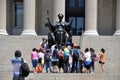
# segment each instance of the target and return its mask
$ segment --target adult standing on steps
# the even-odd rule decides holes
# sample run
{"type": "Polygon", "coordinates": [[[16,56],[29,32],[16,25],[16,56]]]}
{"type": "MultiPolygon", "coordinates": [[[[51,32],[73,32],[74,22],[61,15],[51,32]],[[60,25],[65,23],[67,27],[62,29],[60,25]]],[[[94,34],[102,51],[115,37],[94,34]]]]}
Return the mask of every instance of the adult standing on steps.
{"type": "Polygon", "coordinates": [[[47,39],[46,38],[42,38],[42,42],[40,44],[40,51],[41,49],[43,53],[44,51],[44,54],[47,48],[48,50],[48,46],[47,39]]]}
{"type": "Polygon", "coordinates": [[[102,48],[101,50],[100,57],[100,61],[99,62],[101,65],[102,72],[104,72],[104,68],[105,60],[105,49],[102,48]]]}
{"type": "Polygon", "coordinates": [[[52,59],[53,69],[53,73],[57,73],[58,71],[58,64],[59,60],[58,55],[58,50],[56,45],[52,55],[52,59]]]}
{"type": "Polygon", "coordinates": [[[15,52],[15,56],[11,61],[13,65],[13,80],[24,80],[24,77],[20,75],[20,70],[19,72],[22,60],[21,55],[21,51],[20,50],[16,50],[15,52]]]}

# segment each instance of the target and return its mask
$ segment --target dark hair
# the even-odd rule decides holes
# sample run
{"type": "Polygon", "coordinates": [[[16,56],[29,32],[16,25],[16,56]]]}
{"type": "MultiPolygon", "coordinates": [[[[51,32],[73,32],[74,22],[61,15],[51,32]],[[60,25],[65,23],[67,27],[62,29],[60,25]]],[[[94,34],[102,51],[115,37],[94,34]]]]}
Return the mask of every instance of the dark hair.
{"type": "Polygon", "coordinates": [[[81,49],[79,45],[78,48],[79,49],[81,49]]]}
{"type": "Polygon", "coordinates": [[[57,49],[57,46],[55,46],[55,49],[57,49]]]}
{"type": "Polygon", "coordinates": [[[87,48],[86,47],[85,52],[88,52],[90,50],[87,48]]]}
{"type": "Polygon", "coordinates": [[[93,48],[90,48],[91,53],[93,50],[93,48]]]}
{"type": "Polygon", "coordinates": [[[105,53],[105,49],[103,48],[102,47],[101,52],[105,53]]]}
{"type": "Polygon", "coordinates": [[[33,48],[32,51],[36,51],[36,48],[33,48]]]}
{"type": "Polygon", "coordinates": [[[39,51],[37,48],[36,50],[37,54],[39,51]]]}
{"type": "Polygon", "coordinates": [[[46,49],[46,53],[49,53],[51,51],[47,50],[46,49]]]}
{"type": "Polygon", "coordinates": [[[96,51],[94,49],[90,52],[94,53],[96,51]]]}
{"type": "Polygon", "coordinates": [[[40,49],[37,51],[42,52],[42,50],[40,49]]]}
{"type": "Polygon", "coordinates": [[[20,50],[16,50],[15,53],[15,57],[21,57],[21,51],[20,50]]]}

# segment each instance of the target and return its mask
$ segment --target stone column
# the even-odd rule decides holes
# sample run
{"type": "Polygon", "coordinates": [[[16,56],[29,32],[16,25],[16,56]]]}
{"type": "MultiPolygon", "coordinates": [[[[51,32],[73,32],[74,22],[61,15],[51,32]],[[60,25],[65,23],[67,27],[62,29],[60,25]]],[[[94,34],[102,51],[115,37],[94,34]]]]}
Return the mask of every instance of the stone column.
{"type": "Polygon", "coordinates": [[[120,0],[117,0],[116,3],[116,30],[114,34],[116,36],[120,36],[120,0]]]}
{"type": "Polygon", "coordinates": [[[97,4],[98,0],[86,0],[85,3],[85,30],[84,35],[98,35],[97,28],[97,4]]]}
{"type": "Polygon", "coordinates": [[[7,4],[6,6],[6,0],[0,0],[0,34],[4,35],[8,35],[6,31],[6,24],[7,26],[6,21],[7,23],[6,17],[7,13],[6,10],[7,12],[6,8],[7,4]]]}
{"type": "Polygon", "coordinates": [[[22,35],[36,35],[35,28],[35,4],[36,0],[24,0],[24,20],[23,31],[22,35]]]}
{"type": "Polygon", "coordinates": [[[53,22],[58,21],[58,14],[60,13],[64,15],[63,21],[65,21],[65,0],[53,0],[53,22]]]}

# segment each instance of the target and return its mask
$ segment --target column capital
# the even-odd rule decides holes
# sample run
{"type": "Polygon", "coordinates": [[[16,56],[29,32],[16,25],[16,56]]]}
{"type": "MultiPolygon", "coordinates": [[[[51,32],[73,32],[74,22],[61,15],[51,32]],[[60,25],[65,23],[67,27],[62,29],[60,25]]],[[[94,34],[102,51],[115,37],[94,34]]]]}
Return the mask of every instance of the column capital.
{"type": "Polygon", "coordinates": [[[95,36],[99,36],[98,32],[95,30],[86,30],[83,35],[87,36],[88,35],[89,35],[92,36],[90,35],[95,36]]]}

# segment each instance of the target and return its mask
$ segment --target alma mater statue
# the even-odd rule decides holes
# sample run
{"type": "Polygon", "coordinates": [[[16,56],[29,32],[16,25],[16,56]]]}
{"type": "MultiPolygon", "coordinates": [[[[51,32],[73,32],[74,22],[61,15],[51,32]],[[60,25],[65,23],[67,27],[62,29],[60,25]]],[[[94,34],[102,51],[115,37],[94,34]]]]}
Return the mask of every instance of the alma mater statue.
{"type": "Polygon", "coordinates": [[[50,47],[55,44],[59,47],[60,47],[66,44],[70,44],[68,45],[72,44],[72,35],[71,28],[72,20],[70,23],[66,22],[63,22],[62,20],[64,16],[63,14],[58,14],[59,21],[54,23],[51,23],[49,17],[47,17],[48,23],[47,22],[46,27],[49,27],[49,31],[50,31],[48,34],[48,43],[49,47],[50,47]]]}

